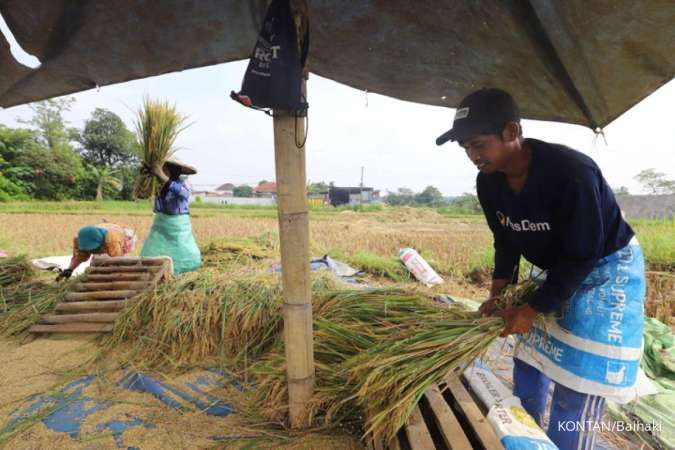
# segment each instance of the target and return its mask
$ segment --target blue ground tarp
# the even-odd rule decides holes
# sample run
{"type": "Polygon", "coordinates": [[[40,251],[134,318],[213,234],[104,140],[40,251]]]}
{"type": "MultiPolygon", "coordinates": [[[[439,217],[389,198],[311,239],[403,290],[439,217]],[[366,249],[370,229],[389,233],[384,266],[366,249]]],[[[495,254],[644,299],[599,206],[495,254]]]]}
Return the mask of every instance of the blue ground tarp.
{"type": "MultiPolygon", "coordinates": [[[[111,407],[115,402],[98,400],[86,395],[84,391],[96,380],[96,375],[88,375],[69,383],[61,389],[49,394],[30,396],[11,413],[5,425],[0,428],[0,432],[11,430],[26,420],[33,420],[37,417],[49,429],[58,433],[65,433],[73,439],[80,438],[82,425],[88,417],[97,412],[111,407]]],[[[197,410],[212,416],[224,417],[234,413],[233,407],[225,401],[212,396],[208,391],[214,388],[231,385],[240,390],[244,389],[219,369],[208,369],[194,377],[194,381],[184,383],[179,386],[172,385],[145,374],[137,372],[129,372],[117,383],[120,387],[132,391],[150,394],[169,407],[180,410],[197,410]]],[[[136,427],[155,428],[154,424],[149,420],[124,414],[125,416],[95,424],[95,432],[111,432],[118,448],[131,448],[124,446],[123,432],[136,427]]]]}

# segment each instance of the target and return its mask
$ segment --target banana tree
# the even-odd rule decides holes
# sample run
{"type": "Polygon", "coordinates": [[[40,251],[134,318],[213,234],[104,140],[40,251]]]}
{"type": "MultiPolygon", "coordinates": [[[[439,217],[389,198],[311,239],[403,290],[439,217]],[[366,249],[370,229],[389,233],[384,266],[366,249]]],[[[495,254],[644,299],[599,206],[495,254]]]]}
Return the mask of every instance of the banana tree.
{"type": "Polygon", "coordinates": [[[105,186],[109,186],[114,188],[118,190],[122,189],[123,185],[121,180],[115,177],[118,171],[110,169],[106,167],[92,167],[92,173],[94,177],[97,187],[96,188],[96,201],[103,201],[103,190],[105,186]]]}

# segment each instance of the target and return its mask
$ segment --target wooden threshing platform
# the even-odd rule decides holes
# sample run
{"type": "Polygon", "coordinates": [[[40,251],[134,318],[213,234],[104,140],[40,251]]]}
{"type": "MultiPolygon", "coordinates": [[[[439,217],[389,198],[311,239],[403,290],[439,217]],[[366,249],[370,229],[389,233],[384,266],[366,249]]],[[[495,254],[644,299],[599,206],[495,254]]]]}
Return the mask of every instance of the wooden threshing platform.
{"type": "Polygon", "coordinates": [[[45,315],[39,324],[34,325],[29,329],[30,333],[38,334],[51,333],[91,333],[110,332],[114,321],[126,302],[132,299],[138,294],[153,287],[167,275],[172,273],[171,259],[164,257],[149,258],[131,257],[99,257],[93,259],[91,265],[73,286],[72,291],[66,293],[63,301],[56,305],[53,313],[45,315]]]}
{"type": "Polygon", "coordinates": [[[394,441],[387,446],[375,439],[369,446],[371,450],[446,450],[470,450],[477,449],[496,450],[504,448],[485,416],[482,406],[460,379],[454,376],[450,376],[442,382],[433,385],[425,394],[413,411],[409,419],[394,441]]]}

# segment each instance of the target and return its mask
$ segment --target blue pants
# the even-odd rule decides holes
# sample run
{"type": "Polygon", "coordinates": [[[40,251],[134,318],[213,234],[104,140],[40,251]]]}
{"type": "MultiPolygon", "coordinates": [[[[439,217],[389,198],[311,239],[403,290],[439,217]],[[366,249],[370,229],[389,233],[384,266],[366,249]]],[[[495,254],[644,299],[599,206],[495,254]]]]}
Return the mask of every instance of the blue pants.
{"type": "MultiPolygon", "coordinates": [[[[579,393],[556,383],[553,393],[549,424],[547,435],[561,450],[582,450],[593,449],[595,441],[595,429],[600,429],[595,425],[600,423],[605,404],[603,397],[579,393]]],[[[537,369],[519,360],[514,357],[514,394],[519,397],[525,410],[532,416],[539,425],[543,427],[543,419],[548,397],[548,388],[551,380],[537,369]]]]}

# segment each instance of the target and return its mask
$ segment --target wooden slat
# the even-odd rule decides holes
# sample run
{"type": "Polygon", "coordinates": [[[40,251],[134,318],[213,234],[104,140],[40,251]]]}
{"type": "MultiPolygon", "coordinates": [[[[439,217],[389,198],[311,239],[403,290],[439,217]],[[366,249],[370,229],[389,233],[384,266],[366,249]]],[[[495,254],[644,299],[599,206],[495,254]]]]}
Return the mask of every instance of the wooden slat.
{"type": "Polygon", "coordinates": [[[117,311],[122,309],[126,301],[124,300],[110,300],[106,301],[94,301],[72,302],[68,302],[60,303],[55,307],[55,311],[60,312],[80,312],[103,311],[117,311]]]}
{"type": "Polygon", "coordinates": [[[115,312],[111,313],[99,312],[94,313],[63,314],[50,314],[43,316],[40,323],[53,324],[76,323],[86,322],[84,323],[113,323],[120,313],[115,312]]]}
{"type": "Polygon", "coordinates": [[[74,289],[78,291],[91,291],[114,290],[135,290],[140,291],[148,288],[153,284],[147,281],[111,281],[109,282],[89,282],[79,283],[74,286],[74,289]]]}
{"type": "Polygon", "coordinates": [[[95,267],[89,266],[85,271],[86,274],[102,274],[125,273],[157,273],[163,270],[163,266],[118,266],[120,267],[112,266],[99,266],[95,267]]]}
{"type": "Polygon", "coordinates": [[[167,262],[167,258],[150,258],[128,257],[100,257],[92,259],[91,265],[96,267],[103,266],[132,266],[136,265],[141,266],[159,266],[163,265],[167,262]]]}
{"type": "Polygon", "coordinates": [[[412,450],[435,450],[435,446],[431,437],[431,436],[422,416],[419,406],[416,406],[412,412],[405,426],[405,431],[412,450]]]}
{"type": "Polygon", "coordinates": [[[113,329],[111,324],[95,323],[74,323],[70,324],[59,324],[47,325],[39,324],[31,326],[28,332],[35,333],[92,333],[109,332],[113,329]]]}
{"type": "Polygon", "coordinates": [[[469,422],[475,431],[478,438],[485,448],[490,449],[503,449],[503,446],[497,437],[488,421],[481,412],[471,396],[459,380],[454,374],[445,379],[448,388],[464,413],[469,422]]]}
{"type": "Polygon", "coordinates": [[[111,291],[101,291],[79,292],[69,292],[64,297],[64,301],[79,301],[94,300],[117,299],[124,299],[129,298],[138,293],[134,290],[113,290],[111,291]]]}
{"type": "Polygon", "coordinates": [[[425,394],[433,412],[435,421],[438,426],[445,443],[451,450],[472,450],[472,447],[461,426],[451,409],[442,395],[438,386],[434,384],[425,394]]]}
{"type": "Polygon", "coordinates": [[[146,281],[151,279],[151,273],[117,273],[115,274],[90,274],[84,275],[80,280],[83,282],[95,282],[118,281],[146,281]]]}

